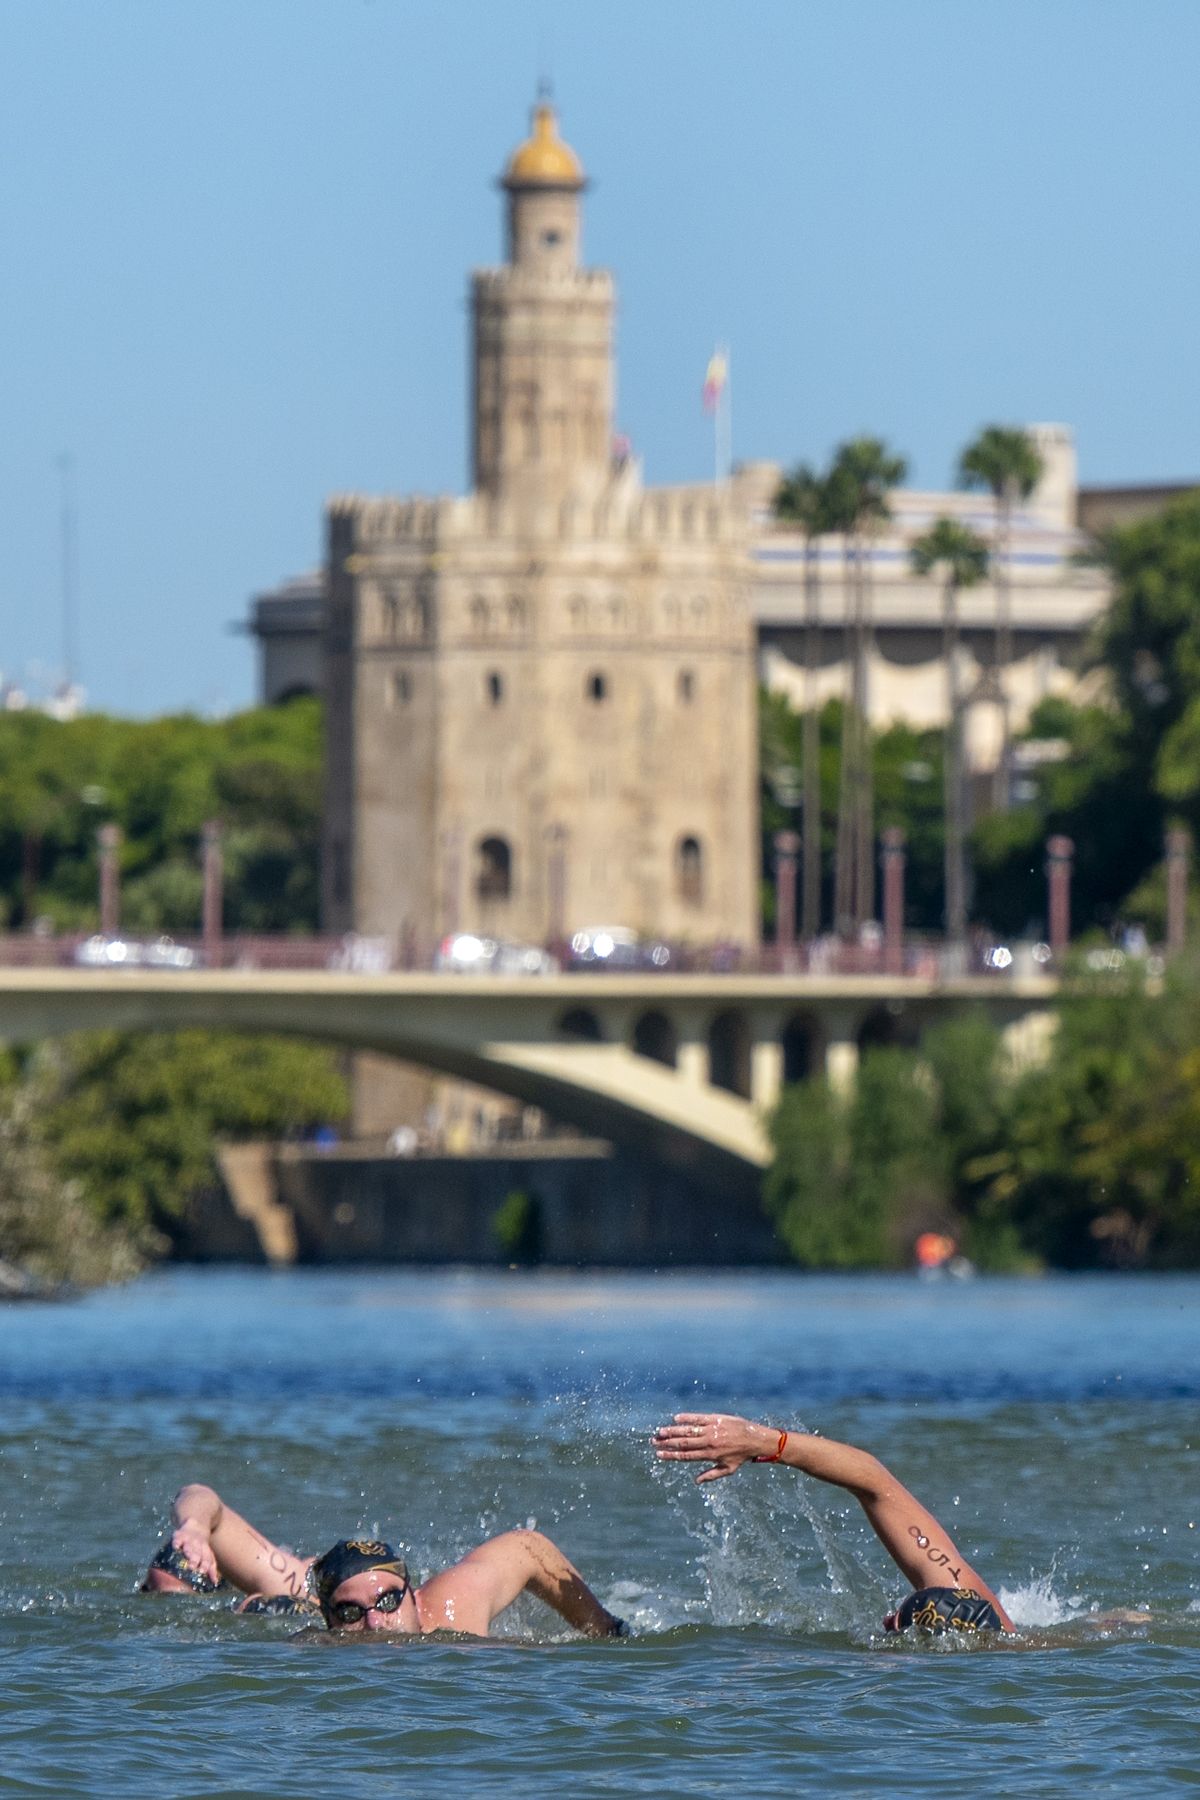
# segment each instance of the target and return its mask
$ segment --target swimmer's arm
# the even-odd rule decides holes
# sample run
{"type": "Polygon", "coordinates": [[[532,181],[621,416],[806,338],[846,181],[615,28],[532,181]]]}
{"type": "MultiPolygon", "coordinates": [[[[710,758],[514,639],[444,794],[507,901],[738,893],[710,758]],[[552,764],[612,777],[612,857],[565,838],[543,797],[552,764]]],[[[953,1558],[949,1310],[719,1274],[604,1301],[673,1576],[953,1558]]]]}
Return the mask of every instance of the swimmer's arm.
{"type": "MultiPolygon", "coordinates": [[[[960,1555],[941,1525],[874,1455],[853,1446],[801,1433],[788,1433],[779,1462],[855,1494],[882,1544],[915,1589],[936,1585],[969,1587],[991,1602],[1006,1629],[1014,1627],[992,1590],[960,1555]]],[[[671,1425],[660,1429],[653,1440],[659,1460],[705,1461],[713,1465],[698,1476],[700,1482],[728,1476],[754,1457],[777,1457],[780,1429],[723,1414],[678,1414],[671,1425]]]]}
{"type": "Polygon", "coordinates": [[[617,1636],[621,1623],[603,1607],[562,1551],[541,1532],[522,1530],[505,1533],[479,1546],[451,1568],[432,1578],[416,1594],[423,1630],[450,1630],[486,1636],[494,1618],[526,1589],[551,1607],[575,1628],[591,1636],[617,1636]]]}
{"type": "Polygon", "coordinates": [[[216,1491],[202,1484],[188,1484],[179,1491],[173,1504],[174,1530],[171,1541],[212,1578],[223,1577],[248,1593],[301,1595],[306,1592],[306,1578],[311,1559],[301,1558],[269,1541],[220,1498],[216,1491]]]}

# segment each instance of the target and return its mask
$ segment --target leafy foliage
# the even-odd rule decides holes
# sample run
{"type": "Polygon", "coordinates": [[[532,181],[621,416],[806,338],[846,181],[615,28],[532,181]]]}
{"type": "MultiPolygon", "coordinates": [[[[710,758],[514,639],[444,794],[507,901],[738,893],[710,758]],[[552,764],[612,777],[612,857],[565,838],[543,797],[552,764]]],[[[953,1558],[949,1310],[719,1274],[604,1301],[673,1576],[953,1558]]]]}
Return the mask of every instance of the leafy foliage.
{"type": "Polygon", "coordinates": [[[1160,988],[1134,974],[1077,975],[1060,1002],[1045,1062],[1024,1071],[1014,1067],[999,1034],[983,1015],[964,1015],[929,1033],[918,1051],[890,1049],[865,1056],[855,1094],[841,1098],[818,1080],[786,1090],[770,1122],[776,1157],[764,1188],[767,1207],[797,1260],[809,1267],[891,1266],[907,1261],[913,1239],[921,1230],[948,1230],[977,1262],[990,1269],[1029,1266],[1183,1268],[1200,1267],[1200,961],[1173,964],[1160,988]]]}
{"type": "Polygon", "coordinates": [[[97,1218],[122,1222],[134,1230],[171,1232],[194,1193],[215,1181],[214,1148],[217,1141],[284,1137],[343,1120],[348,1111],[348,1092],[334,1051],[289,1039],[191,1031],[160,1035],[90,1034],[66,1041],[59,1049],[59,1090],[45,1120],[45,1138],[60,1174],[76,1183],[97,1218]]]}
{"type": "MultiPolygon", "coordinates": [[[[873,784],[879,827],[902,826],[907,839],[906,918],[911,928],[935,930],[940,926],[943,907],[944,836],[941,776],[943,734],[896,723],[872,738],[873,784]]],[[[792,709],[785,695],[763,689],[760,698],[760,772],[763,869],[770,871],[774,864],[773,834],[794,825],[803,757],[803,715],[792,709]]],[[[831,915],[843,702],[828,701],[819,714],[819,748],[824,917],[831,915]]],[[[774,896],[769,883],[765,883],[763,901],[767,924],[773,922],[774,896]]]]}
{"type": "Polygon", "coordinates": [[[198,930],[200,909],[199,843],[204,822],[213,817],[225,823],[225,916],[228,929],[247,931],[316,930],[318,916],[322,717],[319,702],[299,698],[286,706],[258,709],[215,722],[186,716],[134,722],[89,714],[66,724],[35,713],[0,713],[0,917],[17,928],[42,915],[63,929],[94,927],[97,908],[96,827],[111,820],[122,828],[122,918],[137,932],[198,930]]]}
{"type": "Polygon", "coordinates": [[[85,1287],[123,1280],[138,1272],[153,1242],[124,1224],[102,1221],[85,1201],[80,1183],[62,1178],[46,1143],[42,1121],[58,1097],[58,1076],[53,1064],[43,1059],[20,1079],[10,1062],[0,1094],[0,1260],[39,1283],[85,1287]]]}
{"type": "Polygon", "coordinates": [[[908,1259],[908,1248],[925,1212],[944,1210],[946,1177],[934,1126],[934,1098],[919,1061],[905,1051],[877,1049],[865,1057],[852,1094],[836,1094],[823,1078],[786,1090],[771,1120],[775,1157],[763,1190],[766,1208],[796,1260],[806,1267],[902,1266],[908,1259]]]}

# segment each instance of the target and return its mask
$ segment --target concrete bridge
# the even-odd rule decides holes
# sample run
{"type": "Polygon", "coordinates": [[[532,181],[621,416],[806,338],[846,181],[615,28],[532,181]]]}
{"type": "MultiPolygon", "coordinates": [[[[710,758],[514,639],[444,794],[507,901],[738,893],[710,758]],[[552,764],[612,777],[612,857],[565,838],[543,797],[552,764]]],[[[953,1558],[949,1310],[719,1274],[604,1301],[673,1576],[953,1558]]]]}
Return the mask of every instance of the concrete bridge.
{"type": "Polygon", "coordinates": [[[993,976],[938,980],[886,975],[821,977],[805,974],[577,974],[510,978],[421,973],[360,974],[325,971],[86,969],[0,969],[0,1040],[17,1044],[97,1028],[125,1031],[201,1029],[285,1033],[387,1055],[503,1092],[584,1130],[719,1181],[755,1177],[770,1159],[763,1117],[786,1083],[823,1069],[838,1087],[852,1083],[860,1053],[870,1043],[916,1043],[930,1022],[979,1004],[1007,1031],[1017,1054],[1036,1055],[1058,983],[1048,976],[993,976]]]}

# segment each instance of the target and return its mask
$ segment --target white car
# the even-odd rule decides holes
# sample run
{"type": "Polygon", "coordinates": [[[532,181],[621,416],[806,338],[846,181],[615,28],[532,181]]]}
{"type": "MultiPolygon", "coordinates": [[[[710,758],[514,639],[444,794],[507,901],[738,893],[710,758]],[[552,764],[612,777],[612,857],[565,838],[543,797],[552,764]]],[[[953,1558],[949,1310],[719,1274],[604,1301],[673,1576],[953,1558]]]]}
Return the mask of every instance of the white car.
{"type": "Polygon", "coordinates": [[[75,963],[80,966],[103,968],[134,967],[189,969],[197,966],[199,959],[195,951],[165,935],[149,942],[107,936],[97,933],[78,945],[74,954],[75,963]]]}
{"type": "Polygon", "coordinates": [[[537,946],[505,941],[470,933],[450,935],[443,940],[435,957],[435,969],[470,974],[531,975],[539,976],[557,973],[559,965],[556,959],[537,946]]]}

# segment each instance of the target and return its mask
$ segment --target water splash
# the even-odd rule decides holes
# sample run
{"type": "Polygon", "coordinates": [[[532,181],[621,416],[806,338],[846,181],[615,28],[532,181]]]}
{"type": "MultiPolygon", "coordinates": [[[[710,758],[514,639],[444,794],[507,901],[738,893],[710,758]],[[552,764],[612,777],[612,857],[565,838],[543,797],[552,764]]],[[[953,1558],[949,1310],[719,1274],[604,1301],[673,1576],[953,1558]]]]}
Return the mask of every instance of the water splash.
{"type": "Polygon", "coordinates": [[[1053,1565],[1048,1573],[1032,1577],[1026,1584],[1012,1587],[998,1587],[997,1592],[1002,1604],[1018,1628],[1037,1628],[1061,1624],[1080,1617],[1086,1610],[1083,1597],[1077,1594],[1063,1596],[1056,1591],[1054,1584],[1057,1571],[1053,1565]]]}

